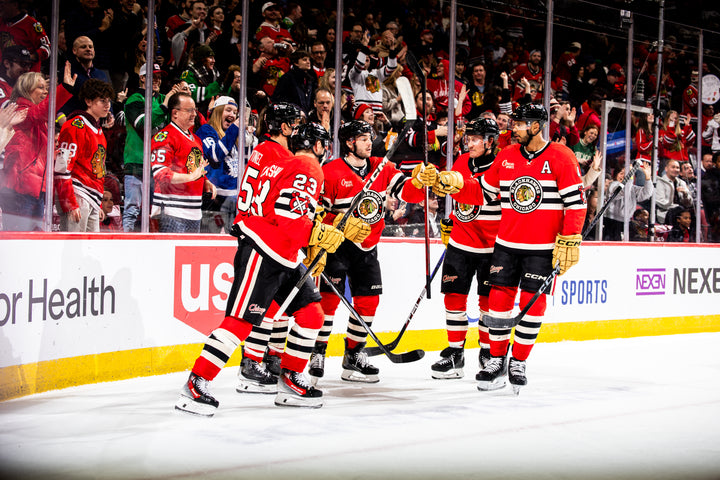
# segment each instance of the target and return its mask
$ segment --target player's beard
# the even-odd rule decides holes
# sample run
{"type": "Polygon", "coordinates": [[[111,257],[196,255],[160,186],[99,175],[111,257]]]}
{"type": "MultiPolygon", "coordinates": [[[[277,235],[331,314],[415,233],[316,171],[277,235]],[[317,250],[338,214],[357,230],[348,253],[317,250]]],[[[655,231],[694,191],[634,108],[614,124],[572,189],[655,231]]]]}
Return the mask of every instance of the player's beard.
{"type": "Polygon", "coordinates": [[[532,138],[531,134],[530,136],[527,130],[524,132],[524,136],[521,137],[519,134],[516,134],[515,137],[518,143],[519,144],[524,147],[527,147],[532,139],[532,138]]]}

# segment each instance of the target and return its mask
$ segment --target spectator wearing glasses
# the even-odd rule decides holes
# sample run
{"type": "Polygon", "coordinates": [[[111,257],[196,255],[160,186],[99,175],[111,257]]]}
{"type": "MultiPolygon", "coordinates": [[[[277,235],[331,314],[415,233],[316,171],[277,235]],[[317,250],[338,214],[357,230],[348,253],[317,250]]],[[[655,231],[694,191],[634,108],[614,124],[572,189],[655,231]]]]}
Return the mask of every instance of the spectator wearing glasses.
{"type": "Polygon", "coordinates": [[[326,70],[325,63],[327,56],[327,50],[323,41],[315,41],[310,48],[310,57],[312,64],[312,68],[316,75],[318,79],[324,75],[326,70]]]}
{"type": "Polygon", "coordinates": [[[197,113],[194,102],[190,94],[182,92],[173,94],[168,103],[171,121],[165,128],[153,136],[151,146],[152,173],[155,183],[152,212],[152,216],[158,218],[159,232],[174,233],[199,233],[202,215],[201,211],[203,192],[207,190],[215,197],[216,189],[205,177],[205,168],[209,163],[204,159],[202,144],[199,138],[191,132],[197,113]]]}

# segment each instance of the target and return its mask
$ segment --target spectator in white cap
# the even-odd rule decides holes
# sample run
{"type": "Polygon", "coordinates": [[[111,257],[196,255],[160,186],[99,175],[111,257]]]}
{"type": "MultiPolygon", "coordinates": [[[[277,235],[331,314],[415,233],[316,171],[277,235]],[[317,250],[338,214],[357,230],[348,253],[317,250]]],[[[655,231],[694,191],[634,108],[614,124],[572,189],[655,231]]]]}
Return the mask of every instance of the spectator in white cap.
{"type": "Polygon", "coordinates": [[[240,164],[237,143],[239,132],[239,120],[238,105],[232,97],[226,96],[219,96],[211,106],[211,111],[207,123],[203,125],[197,130],[196,135],[201,139],[203,146],[203,155],[210,163],[206,169],[206,178],[217,188],[217,195],[213,200],[207,196],[203,196],[203,218],[201,226],[201,232],[219,233],[224,229],[228,233],[236,213],[236,206],[238,191],[238,177],[240,169],[240,164]]]}
{"type": "Polygon", "coordinates": [[[281,26],[280,22],[282,18],[282,11],[280,6],[274,2],[267,2],[262,5],[261,12],[264,20],[256,31],[256,40],[259,40],[265,36],[269,36],[275,43],[286,42],[292,43],[293,41],[292,37],[289,31],[281,26]]]}

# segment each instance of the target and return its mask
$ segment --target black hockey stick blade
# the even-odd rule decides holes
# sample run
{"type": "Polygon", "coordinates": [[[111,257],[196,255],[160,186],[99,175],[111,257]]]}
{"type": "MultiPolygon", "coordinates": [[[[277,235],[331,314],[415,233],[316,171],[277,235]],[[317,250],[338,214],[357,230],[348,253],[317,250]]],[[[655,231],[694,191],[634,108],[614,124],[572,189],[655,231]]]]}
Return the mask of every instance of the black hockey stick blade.
{"type": "MultiPolygon", "coordinates": [[[[391,351],[397,347],[402,337],[414,315],[420,303],[425,296],[426,288],[423,288],[399,333],[393,341],[385,345],[385,348],[391,351]]],[[[430,278],[431,283],[442,265],[447,250],[444,250],[435,267],[430,278]]],[[[369,347],[364,349],[364,352],[369,356],[375,356],[384,353],[380,347],[369,347]]]]}
{"type": "Polygon", "coordinates": [[[423,358],[426,353],[422,350],[418,349],[398,354],[393,353],[383,345],[375,334],[367,324],[363,318],[354,308],[346,298],[342,295],[334,284],[329,280],[325,274],[320,274],[323,280],[340,299],[343,304],[347,307],[353,317],[358,320],[371,338],[377,343],[383,354],[385,354],[392,363],[408,363],[417,361],[423,358]]]}

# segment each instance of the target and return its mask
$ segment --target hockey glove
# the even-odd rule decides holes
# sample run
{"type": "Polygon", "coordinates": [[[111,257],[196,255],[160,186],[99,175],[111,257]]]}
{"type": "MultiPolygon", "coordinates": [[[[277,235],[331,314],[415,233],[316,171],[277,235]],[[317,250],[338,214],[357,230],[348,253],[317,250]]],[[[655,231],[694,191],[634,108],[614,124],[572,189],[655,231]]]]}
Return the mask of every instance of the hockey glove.
{"type": "Polygon", "coordinates": [[[324,249],[329,253],[334,253],[343,241],[345,238],[341,231],[330,225],[318,222],[315,222],[308,244],[311,246],[316,246],[324,249]]]}
{"type": "Polygon", "coordinates": [[[553,251],[553,266],[559,265],[559,274],[562,275],[571,267],[579,262],[579,247],[583,236],[579,234],[571,235],[562,235],[558,234],[556,238],[555,245],[553,251]]]}
{"type": "MultiPolygon", "coordinates": [[[[368,237],[371,232],[371,228],[370,225],[358,218],[349,215],[343,231],[346,240],[356,243],[361,243],[368,237]]],[[[343,213],[337,215],[333,222],[333,226],[337,228],[344,215],[343,213]]]]}
{"type": "MultiPolygon", "coordinates": [[[[321,258],[318,262],[311,273],[311,276],[315,277],[319,277],[324,270],[327,260],[327,255],[324,251],[321,258]]],[[[312,262],[320,251],[320,247],[315,246],[307,248],[307,255],[303,262],[308,268],[312,262]]]]}
{"type": "Polygon", "coordinates": [[[438,172],[434,165],[430,164],[426,166],[422,164],[418,164],[413,168],[411,182],[417,189],[421,189],[424,187],[432,187],[436,184],[438,172]]]}
{"type": "Polygon", "coordinates": [[[443,171],[438,174],[436,183],[433,187],[433,192],[438,195],[443,196],[448,194],[452,195],[460,191],[464,185],[464,181],[461,173],[456,171],[443,171]]]}
{"type": "Polygon", "coordinates": [[[451,233],[453,226],[453,220],[449,218],[445,218],[441,220],[440,225],[441,240],[443,244],[447,247],[448,243],[450,239],[451,233]]]}

